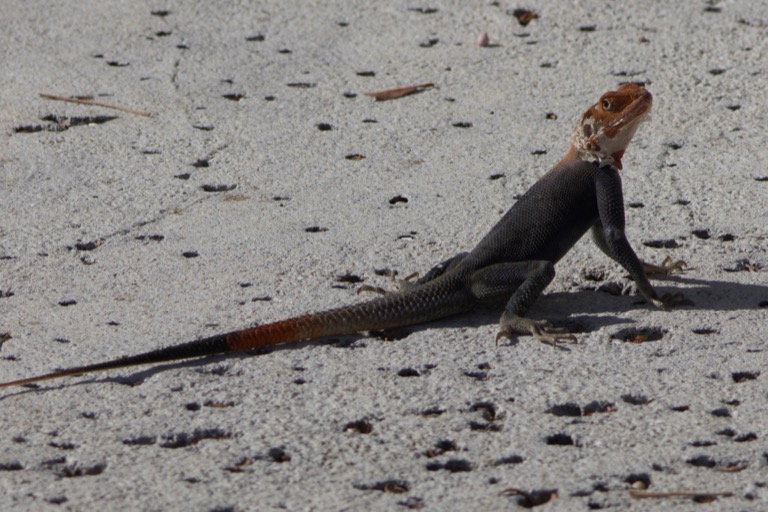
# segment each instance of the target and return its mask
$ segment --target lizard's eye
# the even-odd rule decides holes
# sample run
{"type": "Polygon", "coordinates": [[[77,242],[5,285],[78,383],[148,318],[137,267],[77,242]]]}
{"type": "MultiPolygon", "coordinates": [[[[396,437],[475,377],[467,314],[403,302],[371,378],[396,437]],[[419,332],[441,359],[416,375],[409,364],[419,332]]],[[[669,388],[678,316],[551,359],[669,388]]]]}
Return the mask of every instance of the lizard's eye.
{"type": "Polygon", "coordinates": [[[607,111],[611,111],[612,109],[612,104],[610,100],[608,99],[603,99],[602,102],[602,108],[607,111]]]}

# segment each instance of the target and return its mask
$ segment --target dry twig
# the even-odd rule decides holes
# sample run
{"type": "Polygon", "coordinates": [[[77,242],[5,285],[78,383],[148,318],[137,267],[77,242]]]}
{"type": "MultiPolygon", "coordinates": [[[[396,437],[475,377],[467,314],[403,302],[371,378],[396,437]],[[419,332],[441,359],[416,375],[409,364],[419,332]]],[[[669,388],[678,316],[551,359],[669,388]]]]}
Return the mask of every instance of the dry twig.
{"type": "Polygon", "coordinates": [[[93,99],[76,98],[66,97],[48,94],[44,93],[40,93],[40,97],[47,99],[88,105],[108,108],[146,117],[150,117],[152,113],[127,108],[107,103],[91,100],[93,99]]]}
{"type": "Polygon", "coordinates": [[[630,497],[638,499],[651,498],[676,498],[680,497],[685,498],[692,498],[697,501],[704,502],[709,502],[721,497],[732,497],[734,493],[728,492],[717,493],[705,492],[681,491],[663,492],[659,492],[640,490],[629,490],[628,493],[630,497]]]}

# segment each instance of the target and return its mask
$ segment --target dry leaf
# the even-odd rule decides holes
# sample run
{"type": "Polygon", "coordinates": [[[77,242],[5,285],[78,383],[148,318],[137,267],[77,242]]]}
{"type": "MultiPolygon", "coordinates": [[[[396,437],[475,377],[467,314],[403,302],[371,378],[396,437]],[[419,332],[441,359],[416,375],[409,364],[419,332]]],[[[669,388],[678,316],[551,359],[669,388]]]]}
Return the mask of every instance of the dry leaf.
{"type": "Polygon", "coordinates": [[[408,488],[401,483],[395,482],[390,482],[384,485],[383,490],[385,493],[398,494],[404,493],[408,491],[408,488]]]}
{"type": "Polygon", "coordinates": [[[401,97],[419,92],[434,87],[434,83],[427,83],[416,85],[373,92],[369,92],[363,93],[367,96],[373,97],[378,101],[383,101],[401,98],[401,97]]]}
{"type": "Polygon", "coordinates": [[[515,9],[512,14],[516,17],[519,23],[523,26],[527,26],[531,21],[540,17],[538,13],[527,9],[515,9]]]}

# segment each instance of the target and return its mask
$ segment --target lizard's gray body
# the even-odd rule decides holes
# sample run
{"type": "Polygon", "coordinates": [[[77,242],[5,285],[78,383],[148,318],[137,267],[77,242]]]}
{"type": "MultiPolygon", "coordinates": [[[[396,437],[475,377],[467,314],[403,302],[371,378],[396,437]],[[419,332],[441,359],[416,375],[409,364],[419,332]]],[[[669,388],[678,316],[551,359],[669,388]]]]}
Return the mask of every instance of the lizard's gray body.
{"type": "Polygon", "coordinates": [[[506,301],[505,315],[512,320],[514,331],[526,332],[530,330],[529,320],[521,318],[553,278],[555,265],[590,228],[598,246],[627,270],[640,289],[652,297],[656,296],[640,261],[626,238],[622,187],[619,172],[615,167],[571,158],[558,164],[530,188],[507,212],[471,252],[459,254],[435,267],[413,285],[406,285],[404,290],[372,301],[328,311],[326,336],[376,329],[392,328],[436,319],[477,308],[480,304],[506,301]],[[331,332],[341,319],[343,325],[356,324],[345,332],[331,332]]]}
{"type": "Polygon", "coordinates": [[[413,284],[407,282],[403,290],[369,301],[209,337],[136,355],[0,384],[1,387],[100,370],[175,360],[372,330],[392,328],[424,322],[475,309],[482,303],[506,302],[497,337],[510,337],[517,333],[529,333],[548,343],[575,339],[571,334],[544,321],[534,321],[523,316],[554,277],[554,266],[590,228],[599,247],[628,271],[644,297],[659,308],[674,304],[679,297],[666,295],[660,299],[648,281],[645,269],[653,267],[638,260],[625,235],[623,197],[619,171],[624,150],[651,107],[652,97],[645,89],[635,84],[625,84],[617,90],[606,93],[582,117],[574,132],[568,154],[522,196],[471,252],[459,254],[435,267],[413,284]]]}

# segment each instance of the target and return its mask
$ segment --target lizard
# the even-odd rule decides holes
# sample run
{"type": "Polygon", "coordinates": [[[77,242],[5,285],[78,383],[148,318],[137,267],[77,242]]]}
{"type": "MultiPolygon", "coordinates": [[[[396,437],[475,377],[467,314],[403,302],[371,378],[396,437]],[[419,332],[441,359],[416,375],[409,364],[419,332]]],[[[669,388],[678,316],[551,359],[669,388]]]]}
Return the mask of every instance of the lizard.
{"type": "Polygon", "coordinates": [[[401,289],[367,301],[202,338],[146,352],[97,363],[57,370],[46,374],[0,383],[0,387],[29,384],[49,379],[132,366],[174,361],[375,330],[383,330],[422,323],[473,310],[487,303],[505,303],[496,340],[526,333],[549,344],[576,340],[575,336],[545,320],[534,320],[524,315],[555,276],[555,265],[588,230],[601,251],[627,270],[639,292],[648,302],[661,309],[685,303],[681,293],[668,293],[660,297],[649,282],[647,273],[664,273],[682,268],[683,261],[657,266],[640,261],[625,236],[625,216],[620,173],[624,152],[641,123],[649,117],[653,101],[652,94],[641,85],[628,83],[602,95],[581,117],[574,129],[566,155],[523,194],[473,250],[459,254],[439,264],[415,281],[404,280],[401,289]]]}

